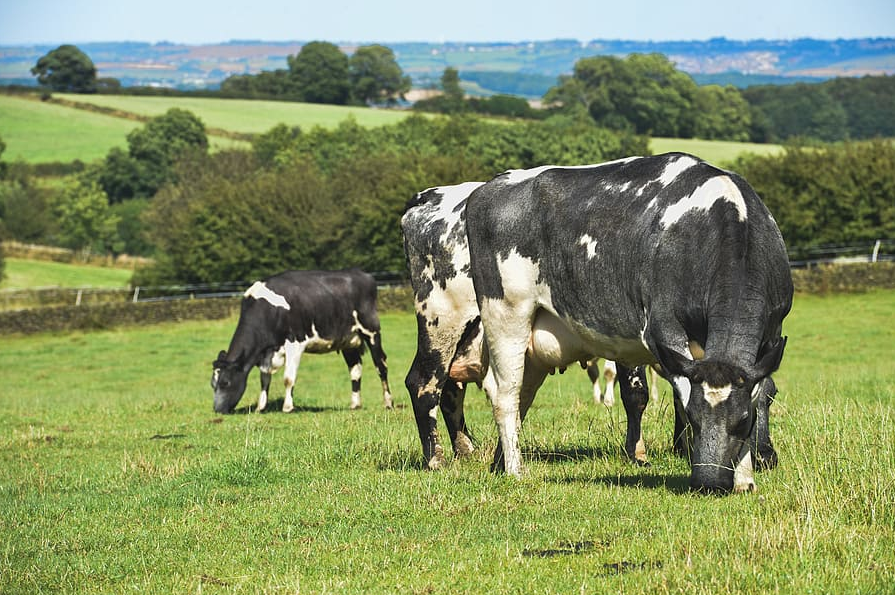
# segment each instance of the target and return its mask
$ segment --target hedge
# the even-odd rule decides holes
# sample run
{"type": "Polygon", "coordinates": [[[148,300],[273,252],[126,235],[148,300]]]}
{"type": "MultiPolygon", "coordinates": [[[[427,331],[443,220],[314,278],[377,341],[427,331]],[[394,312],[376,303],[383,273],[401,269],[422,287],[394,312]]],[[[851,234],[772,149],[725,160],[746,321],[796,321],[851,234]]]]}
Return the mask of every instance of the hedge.
{"type": "MultiPolygon", "coordinates": [[[[238,315],[240,298],[189,299],[149,302],[83,303],[79,306],[72,305],[34,308],[0,313],[0,335],[14,333],[61,332],[75,330],[95,330],[127,325],[142,325],[193,319],[219,319],[238,315]]],[[[792,274],[796,292],[818,294],[841,292],[860,292],[876,289],[895,289],[895,262],[868,264],[826,265],[804,269],[793,269],[792,274]]],[[[394,311],[413,311],[412,291],[409,286],[391,286],[379,288],[378,307],[381,312],[394,311]]]]}

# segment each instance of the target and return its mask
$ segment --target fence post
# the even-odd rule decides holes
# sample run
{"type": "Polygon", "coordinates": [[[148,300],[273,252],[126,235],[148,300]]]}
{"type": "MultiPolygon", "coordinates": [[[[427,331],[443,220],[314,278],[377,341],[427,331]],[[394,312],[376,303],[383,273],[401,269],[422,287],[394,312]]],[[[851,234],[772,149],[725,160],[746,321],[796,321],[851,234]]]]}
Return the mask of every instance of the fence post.
{"type": "Polygon", "coordinates": [[[80,306],[81,305],[82,293],[83,289],[78,289],[77,295],[76,298],[76,306],[80,306]]]}
{"type": "Polygon", "coordinates": [[[133,297],[132,302],[136,303],[138,300],[140,290],[140,286],[135,287],[135,288],[133,297]]]}
{"type": "Polygon", "coordinates": [[[875,243],[872,253],[871,263],[876,263],[878,260],[878,253],[880,249],[881,245],[881,241],[879,238],[875,243]]]}

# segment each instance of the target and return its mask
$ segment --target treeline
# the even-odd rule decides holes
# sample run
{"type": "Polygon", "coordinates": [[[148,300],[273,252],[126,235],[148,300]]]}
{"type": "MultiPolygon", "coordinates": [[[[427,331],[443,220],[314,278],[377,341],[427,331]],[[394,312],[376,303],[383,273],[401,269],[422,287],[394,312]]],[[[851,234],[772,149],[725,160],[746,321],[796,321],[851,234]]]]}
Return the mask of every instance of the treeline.
{"type": "MultiPolygon", "coordinates": [[[[97,253],[128,253],[155,257],[155,267],[141,271],[134,282],[144,285],[185,284],[249,280],[287,268],[337,268],[354,264],[371,271],[404,271],[400,219],[406,202],[424,188],[473,180],[487,180],[505,169],[533,167],[549,163],[573,165],[648,153],[646,137],[597,127],[590,118],[556,115],[544,121],[495,122],[470,115],[434,118],[414,114],[397,124],[367,130],[349,119],[332,131],[318,128],[308,131],[280,125],[257,137],[251,149],[209,153],[202,123],[189,112],[173,109],[128,135],[128,151],[112,150],[106,158],[71,175],[61,186],[37,184],[26,165],[16,163],[3,165],[4,179],[0,180],[0,237],[24,242],[48,244],[97,253]]],[[[744,156],[731,166],[746,177],[770,207],[793,253],[831,244],[851,244],[895,237],[895,145],[887,140],[822,147],[788,148],[781,157],[744,156]]]]}
{"type": "MultiPolygon", "coordinates": [[[[532,109],[524,97],[535,84],[543,84],[543,77],[528,74],[459,72],[456,68],[446,68],[440,82],[441,96],[417,102],[414,109],[447,114],[469,113],[541,120],[555,113],[586,115],[602,127],[643,135],[757,142],[815,141],[830,142],[895,136],[895,76],[832,79],[821,83],[753,86],[742,89],[733,86],[699,85],[662,54],[631,53],[627,57],[601,56],[578,59],[571,75],[561,76],[542,98],[546,109],[532,109]],[[513,77],[518,77],[517,95],[503,94],[487,97],[466,96],[461,83],[484,83],[498,79],[504,88],[513,77]]],[[[92,92],[135,94],[177,94],[338,104],[396,104],[411,87],[411,79],[403,74],[391,49],[380,45],[361,46],[349,57],[332,43],[316,41],[304,45],[299,53],[287,57],[287,68],[247,75],[234,75],[224,81],[219,90],[185,92],[120,86],[112,79],[98,79],[91,59],[73,45],[61,46],[41,58],[31,71],[47,91],[92,92]]]]}

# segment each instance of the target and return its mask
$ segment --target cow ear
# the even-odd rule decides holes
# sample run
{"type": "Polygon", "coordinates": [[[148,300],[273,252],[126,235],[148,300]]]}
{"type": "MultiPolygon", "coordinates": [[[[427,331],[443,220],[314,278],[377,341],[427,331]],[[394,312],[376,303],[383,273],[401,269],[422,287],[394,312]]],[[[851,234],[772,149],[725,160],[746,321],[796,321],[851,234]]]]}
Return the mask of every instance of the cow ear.
{"type": "Polygon", "coordinates": [[[752,371],[752,375],[756,378],[763,378],[768,376],[778,369],[782,359],[785,346],[787,341],[787,337],[780,337],[771,343],[767,343],[759,354],[759,357],[752,371]]]}
{"type": "Polygon", "coordinates": [[[669,375],[674,376],[689,376],[689,372],[691,371],[693,362],[680,353],[672,349],[661,343],[657,343],[655,356],[664,372],[669,375]]]}

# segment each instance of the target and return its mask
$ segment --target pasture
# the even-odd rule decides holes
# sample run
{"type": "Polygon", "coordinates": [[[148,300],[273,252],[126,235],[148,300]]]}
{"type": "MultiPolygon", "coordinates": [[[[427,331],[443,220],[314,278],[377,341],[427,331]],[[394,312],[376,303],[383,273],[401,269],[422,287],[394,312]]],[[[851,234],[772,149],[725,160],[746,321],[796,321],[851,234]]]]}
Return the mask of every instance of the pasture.
{"type": "Polygon", "coordinates": [[[863,295],[797,296],[783,333],[791,336],[777,382],[781,392],[771,410],[771,432],[782,461],[778,469],[758,474],[758,494],[717,497],[687,492],[688,464],[669,453],[672,413],[668,385],[646,411],[644,433],[653,466],[639,469],[623,460],[624,412],[593,405],[586,374],[576,369],[546,379],[521,436],[528,473],[521,481],[490,474],[487,469],[497,436],[483,392],[469,388],[467,417],[480,446],[479,455],[435,473],[421,470],[422,455],[403,379],[415,350],[414,316],[403,312],[383,314],[383,336],[397,409],[385,412],[371,361],[366,357],[362,411],[348,411],[350,382],[341,357],[335,354],[303,357],[296,387],[297,412],[282,415],[282,375],[275,376],[270,413],[247,413],[257,397],[257,370],[235,416],[212,413],[211,361],[227,344],[237,321],[191,322],[56,336],[4,337],[0,357],[0,593],[172,593],[370,593],[887,593],[895,580],[895,326],[895,291],[879,291],[863,295]]]}
{"type": "MultiPolygon", "coordinates": [[[[104,157],[112,147],[127,148],[126,136],[129,131],[141,125],[138,121],[19,97],[0,95],[0,136],[8,146],[3,158],[7,161],[21,160],[31,163],[80,160],[86,162],[104,157]]],[[[351,116],[362,126],[371,127],[395,123],[409,115],[409,111],[256,100],[234,100],[209,98],[55,94],[59,98],[82,103],[87,103],[149,117],[160,116],[172,107],[187,109],[199,117],[207,127],[239,133],[263,133],[280,123],[308,130],[316,126],[332,129],[351,116]]],[[[653,138],[649,145],[654,153],[680,151],[692,153],[713,163],[724,164],[747,152],[765,154],[782,151],[780,145],[773,145],[692,139],[653,138]]],[[[215,136],[208,136],[213,149],[247,147],[249,143],[215,136]]]]}
{"type": "Polygon", "coordinates": [[[0,281],[0,289],[15,289],[49,287],[84,288],[88,287],[101,288],[113,288],[128,287],[133,271],[126,269],[36,260],[9,257],[5,259],[4,277],[0,281]]]}

